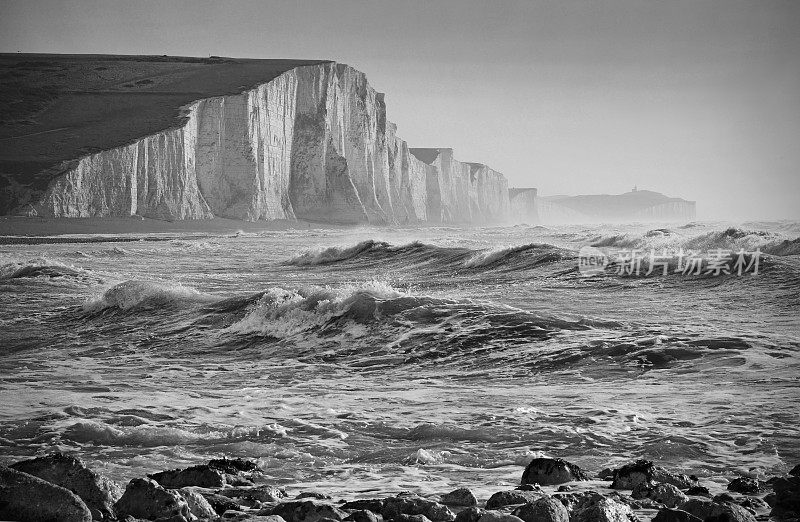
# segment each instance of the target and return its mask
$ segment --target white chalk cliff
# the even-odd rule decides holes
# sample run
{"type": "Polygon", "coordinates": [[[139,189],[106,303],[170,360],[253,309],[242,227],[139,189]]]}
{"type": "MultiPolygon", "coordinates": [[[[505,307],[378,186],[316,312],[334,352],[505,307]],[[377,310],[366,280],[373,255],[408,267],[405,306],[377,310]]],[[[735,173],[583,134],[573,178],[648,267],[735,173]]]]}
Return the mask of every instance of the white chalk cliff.
{"type": "Polygon", "coordinates": [[[171,220],[222,217],[244,220],[302,219],[316,222],[394,224],[422,222],[477,223],[504,222],[509,219],[510,202],[506,177],[482,164],[455,161],[451,149],[412,149],[396,135],[396,126],[387,120],[383,96],[370,87],[364,74],[344,64],[326,63],[294,68],[257,87],[239,94],[198,100],[185,107],[184,125],[143,137],[128,145],[88,155],[74,162],[53,180],[40,200],[26,207],[31,214],[54,217],[140,216],[171,220]]]}

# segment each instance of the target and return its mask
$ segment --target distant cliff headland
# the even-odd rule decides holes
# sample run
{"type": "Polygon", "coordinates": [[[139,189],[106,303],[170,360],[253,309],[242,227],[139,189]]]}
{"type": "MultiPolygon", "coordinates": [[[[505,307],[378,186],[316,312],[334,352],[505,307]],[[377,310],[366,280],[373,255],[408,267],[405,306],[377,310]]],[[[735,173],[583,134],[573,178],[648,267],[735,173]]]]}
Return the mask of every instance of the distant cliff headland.
{"type": "MultiPolygon", "coordinates": [[[[387,118],[384,97],[369,85],[364,74],[349,66],[325,61],[89,55],[42,55],[0,54],[0,214],[63,218],[121,218],[135,216],[172,221],[220,217],[245,221],[299,220],[335,224],[478,224],[551,221],[557,219],[621,217],[613,212],[588,212],[576,201],[537,197],[536,188],[510,189],[504,175],[483,164],[457,161],[450,148],[410,148],[387,118]]],[[[634,215],[660,220],[692,218],[694,214],[678,203],[656,203],[652,210],[638,209],[634,215]]]]}

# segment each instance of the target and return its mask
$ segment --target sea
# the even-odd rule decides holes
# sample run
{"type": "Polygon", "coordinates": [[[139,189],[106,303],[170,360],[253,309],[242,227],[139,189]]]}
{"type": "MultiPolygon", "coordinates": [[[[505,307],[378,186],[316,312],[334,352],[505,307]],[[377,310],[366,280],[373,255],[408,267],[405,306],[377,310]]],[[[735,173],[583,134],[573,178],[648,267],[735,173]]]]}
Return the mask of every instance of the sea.
{"type": "Polygon", "coordinates": [[[0,243],[0,464],[57,451],[80,455],[90,467],[121,483],[161,470],[189,466],[222,456],[256,459],[271,484],[319,490],[345,499],[410,490],[427,496],[466,485],[480,496],[518,484],[525,465],[536,456],[562,457],[593,473],[640,458],[721,485],[738,475],[766,478],[800,464],[800,221],[767,222],[486,227],[318,228],[255,232],[77,235],[39,241],[5,237],[0,243]],[[587,268],[581,263],[587,248],[606,257],[587,268]],[[649,271],[648,256],[669,258],[649,271]],[[729,265],[712,262],[728,252],[729,265]],[[689,257],[705,260],[686,270],[689,257]]]}

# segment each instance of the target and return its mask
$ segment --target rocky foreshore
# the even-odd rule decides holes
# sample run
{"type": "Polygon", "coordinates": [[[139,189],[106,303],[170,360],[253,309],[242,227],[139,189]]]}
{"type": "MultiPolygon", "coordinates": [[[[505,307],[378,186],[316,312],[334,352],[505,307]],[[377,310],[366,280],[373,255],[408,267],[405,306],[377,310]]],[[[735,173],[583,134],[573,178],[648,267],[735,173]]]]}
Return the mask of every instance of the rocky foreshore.
{"type": "Polygon", "coordinates": [[[466,487],[427,498],[407,491],[388,497],[340,501],[320,491],[297,490],[269,485],[267,477],[255,462],[242,459],[215,459],[189,468],[168,470],[131,480],[124,488],[88,468],[80,458],[58,453],[0,467],[0,519],[39,522],[137,521],[182,522],[200,520],[286,522],[623,522],[635,521],[674,522],[747,522],[759,520],[800,520],[800,465],[794,467],[788,475],[763,481],[748,477],[735,477],[727,484],[727,491],[714,495],[695,477],[674,473],[643,459],[615,469],[605,469],[593,476],[563,459],[537,458],[528,463],[517,488],[498,491],[486,499],[479,499],[466,487]]]}

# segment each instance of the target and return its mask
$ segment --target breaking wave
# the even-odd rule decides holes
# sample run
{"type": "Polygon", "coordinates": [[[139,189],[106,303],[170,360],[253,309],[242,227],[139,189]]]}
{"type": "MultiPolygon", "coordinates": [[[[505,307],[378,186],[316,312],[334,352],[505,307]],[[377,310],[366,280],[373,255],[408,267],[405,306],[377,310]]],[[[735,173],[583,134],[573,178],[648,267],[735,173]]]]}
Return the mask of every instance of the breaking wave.
{"type": "Polygon", "coordinates": [[[213,296],[202,293],[193,288],[182,285],[140,280],[130,280],[115,285],[107,289],[102,295],[89,299],[83,306],[84,312],[97,312],[109,309],[128,310],[141,308],[177,306],[188,304],[199,304],[212,302],[218,299],[213,296]]]}
{"type": "Polygon", "coordinates": [[[389,243],[371,240],[366,240],[350,247],[343,248],[339,247],[330,247],[316,252],[308,251],[301,254],[286,262],[287,264],[298,266],[309,266],[329,264],[352,259],[368,252],[386,252],[390,247],[389,243]]]}
{"type": "Polygon", "coordinates": [[[528,266],[549,262],[560,261],[564,259],[574,257],[567,251],[548,244],[539,244],[534,243],[524,245],[478,251],[463,263],[464,268],[481,268],[492,267],[505,264],[512,264],[512,262],[528,254],[532,254],[536,257],[527,260],[523,265],[528,266]]]}
{"type": "Polygon", "coordinates": [[[64,278],[86,278],[91,277],[90,273],[84,269],[42,257],[22,262],[14,262],[5,264],[0,266],[0,281],[7,280],[35,278],[45,278],[49,279],[64,278]]]}
{"type": "Polygon", "coordinates": [[[395,263],[405,266],[426,263],[431,264],[432,268],[469,269],[474,270],[506,268],[529,268],[545,262],[552,262],[575,257],[571,252],[548,244],[535,243],[491,249],[472,249],[461,247],[445,247],[427,244],[418,241],[397,246],[384,242],[369,239],[348,247],[330,247],[322,250],[305,252],[288,260],[286,264],[297,266],[307,266],[330,265],[346,262],[368,262],[395,263]]]}

